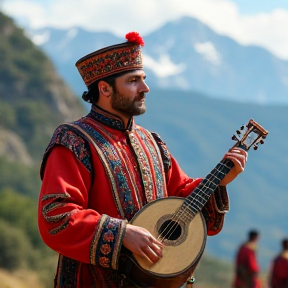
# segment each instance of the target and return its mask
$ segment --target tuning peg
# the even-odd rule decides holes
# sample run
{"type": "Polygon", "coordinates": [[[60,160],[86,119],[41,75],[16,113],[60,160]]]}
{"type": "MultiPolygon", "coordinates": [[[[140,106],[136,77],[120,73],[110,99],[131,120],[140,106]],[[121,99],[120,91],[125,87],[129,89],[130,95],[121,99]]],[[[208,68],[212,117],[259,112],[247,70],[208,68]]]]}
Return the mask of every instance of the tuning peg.
{"type": "Polygon", "coordinates": [[[261,139],[259,142],[260,144],[264,144],[264,140],[261,139]]]}
{"type": "Polygon", "coordinates": [[[236,136],[234,134],[232,137],[232,140],[237,141],[238,140],[236,136]]]}
{"type": "Polygon", "coordinates": [[[256,150],[258,149],[258,146],[254,145],[253,149],[256,150]]]}
{"type": "Polygon", "coordinates": [[[239,136],[241,133],[238,129],[236,132],[239,136]]]}
{"type": "Polygon", "coordinates": [[[244,125],[243,124],[240,128],[240,130],[243,130],[244,129],[244,125]]]}

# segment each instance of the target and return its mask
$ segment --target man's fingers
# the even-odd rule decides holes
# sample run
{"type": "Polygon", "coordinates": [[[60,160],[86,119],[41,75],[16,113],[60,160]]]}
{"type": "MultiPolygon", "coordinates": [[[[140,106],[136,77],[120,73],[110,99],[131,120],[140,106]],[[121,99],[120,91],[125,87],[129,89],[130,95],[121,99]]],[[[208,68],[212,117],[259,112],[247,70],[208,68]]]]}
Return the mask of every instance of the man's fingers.
{"type": "Polygon", "coordinates": [[[163,244],[161,243],[160,242],[161,246],[157,245],[159,244],[152,243],[151,246],[149,246],[153,251],[154,252],[158,255],[157,256],[162,258],[163,254],[162,253],[163,244]]]}
{"type": "Polygon", "coordinates": [[[248,159],[248,153],[242,149],[232,148],[226,155],[226,157],[233,161],[236,166],[237,164],[237,163],[243,168],[248,159]]]}
{"type": "Polygon", "coordinates": [[[159,241],[155,238],[149,233],[147,239],[148,237],[148,243],[141,247],[141,249],[147,258],[153,263],[155,263],[161,259],[163,255],[162,253],[162,249],[164,245],[159,241]]]}
{"type": "Polygon", "coordinates": [[[155,263],[159,261],[162,257],[162,249],[158,246],[154,244],[151,244],[151,246],[146,246],[142,248],[142,250],[147,258],[153,263],[155,263]]]}

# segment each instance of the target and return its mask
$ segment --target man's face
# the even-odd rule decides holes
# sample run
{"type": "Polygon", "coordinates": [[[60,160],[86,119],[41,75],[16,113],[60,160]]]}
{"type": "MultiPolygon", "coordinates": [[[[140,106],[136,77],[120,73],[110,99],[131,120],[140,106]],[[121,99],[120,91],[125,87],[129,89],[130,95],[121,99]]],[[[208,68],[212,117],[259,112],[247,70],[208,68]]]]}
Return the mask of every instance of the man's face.
{"type": "Polygon", "coordinates": [[[145,93],[149,93],[149,88],[145,82],[146,75],[143,70],[134,70],[136,71],[129,72],[121,76],[116,78],[115,83],[115,88],[112,95],[111,100],[111,104],[112,108],[123,114],[127,117],[131,118],[130,117],[143,114],[146,110],[145,99],[145,93]]]}

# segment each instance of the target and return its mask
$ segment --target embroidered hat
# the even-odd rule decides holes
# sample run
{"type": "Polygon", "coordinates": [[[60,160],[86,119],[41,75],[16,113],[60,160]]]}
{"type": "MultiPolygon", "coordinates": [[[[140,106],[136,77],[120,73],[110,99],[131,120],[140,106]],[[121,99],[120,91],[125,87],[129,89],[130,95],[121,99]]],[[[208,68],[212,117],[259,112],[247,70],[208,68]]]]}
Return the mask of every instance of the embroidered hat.
{"type": "Polygon", "coordinates": [[[144,46],[144,42],[141,36],[136,32],[131,32],[125,35],[127,42],[115,45],[109,46],[91,53],[83,57],[76,62],[76,66],[86,86],[88,87],[97,80],[123,71],[127,71],[137,69],[143,69],[141,50],[141,46],[144,46]]]}

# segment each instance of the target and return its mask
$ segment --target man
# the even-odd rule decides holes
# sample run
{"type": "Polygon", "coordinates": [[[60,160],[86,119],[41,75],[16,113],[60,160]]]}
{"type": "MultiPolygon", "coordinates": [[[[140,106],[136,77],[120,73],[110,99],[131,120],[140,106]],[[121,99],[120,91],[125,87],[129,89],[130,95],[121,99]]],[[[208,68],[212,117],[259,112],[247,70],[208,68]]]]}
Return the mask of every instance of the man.
{"type": "Polygon", "coordinates": [[[288,288],[288,238],[282,240],[282,250],[280,254],[272,260],[272,266],[270,278],[270,282],[271,288],[288,288]]]}
{"type": "MultiPolygon", "coordinates": [[[[136,31],[126,34],[127,42],[98,50],[78,60],[76,65],[88,89],[82,96],[85,101],[92,103],[91,111],[88,115],[70,124],[60,125],[56,130],[45,152],[41,169],[42,186],[39,201],[38,221],[40,234],[47,245],[60,254],[55,282],[56,288],[84,288],[101,287],[105,288],[136,287],[119,272],[119,254],[123,246],[137,255],[147,257],[153,264],[161,259],[163,244],[152,236],[146,229],[129,224],[128,221],[146,204],[156,199],[171,196],[186,197],[202,180],[189,178],[180,168],[176,161],[169,152],[160,137],[135,124],[134,116],[142,114],[146,111],[145,98],[149,90],[145,80],[146,76],[142,64],[141,48],[144,44],[143,40],[136,31]]],[[[235,165],[222,180],[202,211],[206,219],[208,235],[215,235],[221,230],[225,214],[229,209],[228,197],[225,186],[244,170],[248,154],[240,149],[234,148],[223,156],[230,159],[235,165]]]]}
{"type": "Polygon", "coordinates": [[[257,262],[256,254],[257,244],[259,237],[259,232],[255,230],[251,230],[248,234],[248,238],[246,242],[241,245],[237,253],[235,267],[236,265],[236,274],[233,288],[257,288],[262,287],[258,276],[260,269],[257,262]]]}

